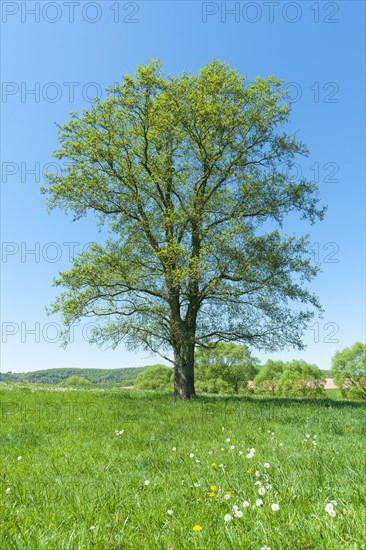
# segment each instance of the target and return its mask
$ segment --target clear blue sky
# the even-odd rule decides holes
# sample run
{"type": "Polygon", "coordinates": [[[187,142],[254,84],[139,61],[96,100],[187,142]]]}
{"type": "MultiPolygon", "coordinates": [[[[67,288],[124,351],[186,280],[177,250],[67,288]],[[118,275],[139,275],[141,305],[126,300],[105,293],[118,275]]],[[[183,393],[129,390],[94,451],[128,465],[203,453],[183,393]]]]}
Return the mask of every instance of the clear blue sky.
{"type": "MultiPolygon", "coordinates": [[[[70,111],[78,111],[90,105],[88,100],[152,57],[161,57],[166,73],[174,74],[186,70],[196,72],[214,57],[226,62],[250,78],[273,74],[285,81],[294,100],[290,130],[296,129],[311,151],[311,158],[302,162],[301,170],[308,177],[318,176],[322,202],[328,204],[326,220],[310,228],[298,225],[299,232],[310,232],[314,248],[314,260],[321,262],[323,272],[311,286],[320,297],[325,313],[303,337],[308,346],[305,352],[284,351],[273,356],[286,358],[301,357],[326,369],[335,351],[365,338],[365,26],[365,5],[364,1],[330,2],[224,2],[174,1],[122,2],[105,0],[101,2],[2,2],[2,178],[1,183],[2,205],[2,361],[1,370],[18,372],[55,367],[129,367],[155,363],[161,360],[143,353],[129,353],[121,347],[115,350],[101,351],[83,341],[88,328],[83,324],[75,329],[75,342],[64,351],[55,340],[57,318],[46,316],[45,308],[57,293],[51,285],[53,277],[70,265],[69,254],[74,242],[76,252],[89,242],[100,239],[92,219],[75,222],[58,211],[47,215],[44,196],[39,193],[43,167],[52,161],[52,153],[57,147],[57,123],[64,124],[70,111]]],[[[263,360],[265,355],[255,352],[263,360]]]]}

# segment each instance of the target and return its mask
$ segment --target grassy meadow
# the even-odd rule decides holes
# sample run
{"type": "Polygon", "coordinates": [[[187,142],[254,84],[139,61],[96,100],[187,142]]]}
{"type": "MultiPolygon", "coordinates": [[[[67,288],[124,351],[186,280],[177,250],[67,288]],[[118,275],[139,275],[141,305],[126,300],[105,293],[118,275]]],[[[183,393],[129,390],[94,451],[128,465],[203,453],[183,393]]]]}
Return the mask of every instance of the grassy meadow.
{"type": "Polygon", "coordinates": [[[1,423],[0,544],[2,549],[173,549],[297,549],[366,549],[366,407],[364,403],[339,401],[330,399],[316,400],[219,397],[200,397],[196,402],[174,402],[170,395],[108,389],[77,390],[46,387],[3,384],[1,388],[1,423]]]}

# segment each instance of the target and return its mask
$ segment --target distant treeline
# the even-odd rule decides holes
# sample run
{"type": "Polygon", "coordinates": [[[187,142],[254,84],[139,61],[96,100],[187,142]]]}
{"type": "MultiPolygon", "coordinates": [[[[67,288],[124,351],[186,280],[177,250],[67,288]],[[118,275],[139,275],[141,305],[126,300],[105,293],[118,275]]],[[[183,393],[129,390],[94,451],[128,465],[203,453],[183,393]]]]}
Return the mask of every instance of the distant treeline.
{"type": "MultiPolygon", "coordinates": [[[[125,386],[133,386],[138,375],[151,366],[144,366],[144,367],[113,369],[72,368],[56,368],[24,373],[14,373],[10,372],[4,373],[0,373],[0,382],[26,382],[46,384],[57,384],[62,383],[70,377],[75,376],[82,377],[94,384],[107,385],[112,385],[117,384],[125,386]]],[[[321,371],[326,376],[330,376],[330,371],[321,371]]]]}
{"type": "Polygon", "coordinates": [[[58,384],[63,382],[71,376],[79,376],[84,378],[95,384],[109,385],[114,384],[122,384],[126,386],[133,385],[136,377],[148,367],[112,369],[73,368],[56,368],[24,373],[14,373],[10,372],[4,373],[0,373],[0,382],[27,382],[47,384],[58,384]]]}

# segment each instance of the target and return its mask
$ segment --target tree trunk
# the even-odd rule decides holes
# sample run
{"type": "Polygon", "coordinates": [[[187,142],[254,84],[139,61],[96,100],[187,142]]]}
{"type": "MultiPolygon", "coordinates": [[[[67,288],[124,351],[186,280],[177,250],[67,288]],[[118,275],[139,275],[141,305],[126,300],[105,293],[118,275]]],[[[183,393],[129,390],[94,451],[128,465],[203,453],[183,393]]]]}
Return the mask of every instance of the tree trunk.
{"type": "Polygon", "coordinates": [[[188,338],[182,338],[174,347],[174,399],[195,399],[196,397],[194,386],[194,343],[188,338]]]}

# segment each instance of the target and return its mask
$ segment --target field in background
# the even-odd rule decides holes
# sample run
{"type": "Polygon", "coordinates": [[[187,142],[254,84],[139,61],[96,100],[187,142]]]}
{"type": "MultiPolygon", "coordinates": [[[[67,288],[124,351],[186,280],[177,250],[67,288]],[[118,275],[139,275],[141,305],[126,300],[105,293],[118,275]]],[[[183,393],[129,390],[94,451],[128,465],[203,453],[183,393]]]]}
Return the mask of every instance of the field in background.
{"type": "Polygon", "coordinates": [[[35,386],[20,390],[13,384],[1,390],[1,451],[0,516],[1,548],[74,549],[96,548],[151,549],[260,549],[267,545],[271,550],[296,549],[366,549],[366,424],[366,404],[346,401],[209,397],[201,397],[195,402],[174,402],[170,396],[150,393],[96,389],[39,391],[35,386]],[[334,518],[324,509],[332,500],[336,501],[334,518]]]}

